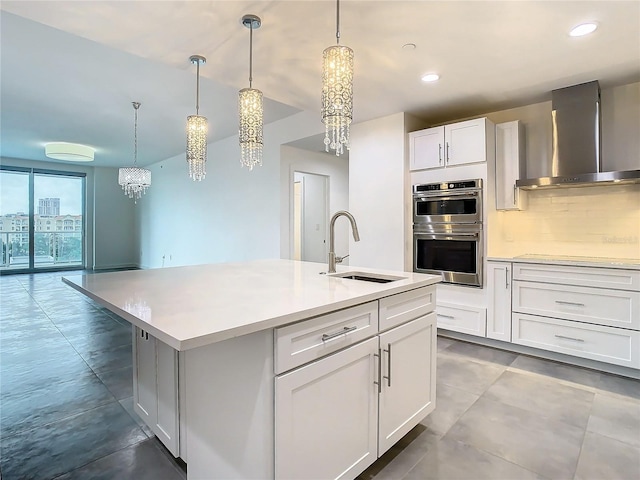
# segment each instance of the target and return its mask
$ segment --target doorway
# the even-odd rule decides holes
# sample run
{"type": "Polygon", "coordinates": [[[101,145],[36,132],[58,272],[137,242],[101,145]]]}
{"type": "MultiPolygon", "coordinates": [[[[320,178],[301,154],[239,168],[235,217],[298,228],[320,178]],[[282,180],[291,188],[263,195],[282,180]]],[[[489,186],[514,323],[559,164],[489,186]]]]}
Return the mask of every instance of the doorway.
{"type": "Polygon", "coordinates": [[[322,263],[327,261],[328,256],[327,245],[327,232],[329,204],[328,192],[329,188],[329,177],[324,175],[294,171],[293,198],[293,259],[298,260],[322,263]]]}
{"type": "Polygon", "coordinates": [[[2,249],[0,256],[0,272],[5,273],[11,272],[20,273],[48,270],[77,269],[84,268],[85,248],[85,174],[28,168],[8,167],[2,166],[0,170],[0,187],[1,192],[0,205],[0,238],[2,249]]]}

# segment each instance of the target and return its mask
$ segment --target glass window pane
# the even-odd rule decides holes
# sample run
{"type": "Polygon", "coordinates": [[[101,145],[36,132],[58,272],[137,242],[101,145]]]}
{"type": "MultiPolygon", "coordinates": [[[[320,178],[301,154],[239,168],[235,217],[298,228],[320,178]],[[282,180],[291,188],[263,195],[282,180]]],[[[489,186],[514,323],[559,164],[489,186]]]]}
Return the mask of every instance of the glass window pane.
{"type": "Polygon", "coordinates": [[[0,232],[2,247],[0,262],[0,269],[24,269],[29,268],[29,173],[0,170],[0,217],[2,221],[0,232]]]}

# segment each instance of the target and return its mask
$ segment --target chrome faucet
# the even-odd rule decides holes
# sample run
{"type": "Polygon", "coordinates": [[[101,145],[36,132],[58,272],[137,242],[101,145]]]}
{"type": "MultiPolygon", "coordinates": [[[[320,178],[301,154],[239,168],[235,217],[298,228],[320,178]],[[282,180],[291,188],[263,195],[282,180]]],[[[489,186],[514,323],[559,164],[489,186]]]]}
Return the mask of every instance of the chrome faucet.
{"type": "Polygon", "coordinates": [[[337,211],[332,217],[330,221],[330,239],[328,265],[328,273],[336,273],[336,264],[341,262],[349,255],[342,257],[335,256],[335,234],[334,229],[335,223],[338,217],[343,216],[347,217],[351,224],[354,241],[360,241],[357,225],[355,219],[352,214],[347,211],[337,211]]]}

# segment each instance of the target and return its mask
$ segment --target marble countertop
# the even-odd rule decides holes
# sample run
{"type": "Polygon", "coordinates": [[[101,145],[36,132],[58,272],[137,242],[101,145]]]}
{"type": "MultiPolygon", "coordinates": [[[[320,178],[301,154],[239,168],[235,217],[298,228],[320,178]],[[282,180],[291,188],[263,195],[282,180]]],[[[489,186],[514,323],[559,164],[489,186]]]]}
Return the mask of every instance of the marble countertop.
{"type": "Polygon", "coordinates": [[[441,276],[344,266],[338,266],[338,273],[352,271],[398,276],[403,278],[386,284],[340,278],[320,273],[327,270],[326,264],[285,260],[259,260],[245,263],[229,263],[65,276],[62,281],[179,351],[185,350],[301,320],[439,282],[441,276]]]}
{"type": "Polygon", "coordinates": [[[499,257],[491,256],[486,259],[493,261],[503,261],[525,263],[531,263],[581,266],[607,268],[625,269],[632,270],[640,270],[640,259],[611,258],[599,257],[573,256],[552,255],[540,254],[526,254],[512,257],[499,257]]]}

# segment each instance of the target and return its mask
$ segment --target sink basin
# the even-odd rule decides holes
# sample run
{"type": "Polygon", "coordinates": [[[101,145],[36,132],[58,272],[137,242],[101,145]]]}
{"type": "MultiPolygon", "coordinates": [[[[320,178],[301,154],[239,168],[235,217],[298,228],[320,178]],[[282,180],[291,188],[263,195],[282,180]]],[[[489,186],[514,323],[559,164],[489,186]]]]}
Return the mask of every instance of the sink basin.
{"type": "Polygon", "coordinates": [[[376,283],[387,283],[399,280],[405,279],[404,277],[400,277],[388,275],[372,273],[364,272],[359,272],[355,271],[353,272],[348,272],[333,274],[329,275],[329,276],[353,280],[373,282],[376,283]]]}

